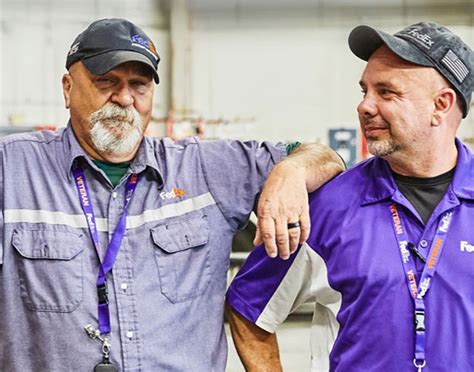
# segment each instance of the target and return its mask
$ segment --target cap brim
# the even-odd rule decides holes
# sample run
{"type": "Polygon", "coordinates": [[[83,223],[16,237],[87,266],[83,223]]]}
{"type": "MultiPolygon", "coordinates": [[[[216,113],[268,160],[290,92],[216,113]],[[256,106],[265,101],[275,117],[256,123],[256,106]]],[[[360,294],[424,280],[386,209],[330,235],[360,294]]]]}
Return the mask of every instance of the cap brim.
{"type": "Polygon", "coordinates": [[[384,44],[393,52],[401,58],[405,60],[418,65],[434,67],[434,63],[428,58],[412,44],[399,37],[391,35],[382,31],[373,28],[368,26],[362,25],[353,29],[349,36],[348,41],[351,51],[358,57],[366,61],[367,61],[378,48],[384,44]]]}
{"type": "Polygon", "coordinates": [[[128,62],[138,62],[143,63],[150,67],[156,84],[160,83],[156,68],[149,58],[137,52],[120,50],[114,50],[85,58],[81,61],[87,69],[92,73],[96,75],[102,75],[112,70],[121,64],[128,62]]]}

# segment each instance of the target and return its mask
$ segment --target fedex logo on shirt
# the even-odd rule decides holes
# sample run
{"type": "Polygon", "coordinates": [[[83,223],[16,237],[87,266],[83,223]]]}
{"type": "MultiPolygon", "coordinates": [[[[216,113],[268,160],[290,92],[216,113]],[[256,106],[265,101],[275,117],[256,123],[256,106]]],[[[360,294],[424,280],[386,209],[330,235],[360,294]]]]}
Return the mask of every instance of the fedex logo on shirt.
{"type": "Polygon", "coordinates": [[[184,196],[186,193],[184,189],[178,188],[173,188],[170,192],[166,192],[164,191],[160,193],[160,198],[163,200],[167,199],[178,198],[184,196]]]}
{"type": "Polygon", "coordinates": [[[470,253],[474,252],[474,245],[469,244],[467,241],[461,241],[460,244],[460,248],[461,252],[466,252],[470,253]]]}

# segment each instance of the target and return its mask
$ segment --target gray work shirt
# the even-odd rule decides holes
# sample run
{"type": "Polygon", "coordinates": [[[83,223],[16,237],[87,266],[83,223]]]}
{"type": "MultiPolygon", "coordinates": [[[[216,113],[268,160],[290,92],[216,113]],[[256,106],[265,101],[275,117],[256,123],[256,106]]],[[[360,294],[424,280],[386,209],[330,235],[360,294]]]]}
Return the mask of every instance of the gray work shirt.
{"type": "Polygon", "coordinates": [[[174,143],[167,139],[144,138],[128,173],[115,188],[83,152],[70,126],[58,133],[41,132],[4,137],[0,142],[0,200],[2,211],[0,258],[0,370],[6,371],[91,371],[102,359],[101,344],[87,336],[84,327],[89,324],[97,327],[97,297],[96,282],[99,265],[76,189],[71,169],[75,161],[83,166],[90,191],[103,255],[120,217],[123,207],[125,181],[130,172],[140,174],[140,180],[127,212],[127,230],[108,282],[111,319],[111,361],[124,371],[224,371],[226,362],[227,348],[223,324],[223,306],[232,237],[235,231],[245,225],[264,180],[275,163],[286,155],[285,146],[254,142],[185,140],[174,143]]]}

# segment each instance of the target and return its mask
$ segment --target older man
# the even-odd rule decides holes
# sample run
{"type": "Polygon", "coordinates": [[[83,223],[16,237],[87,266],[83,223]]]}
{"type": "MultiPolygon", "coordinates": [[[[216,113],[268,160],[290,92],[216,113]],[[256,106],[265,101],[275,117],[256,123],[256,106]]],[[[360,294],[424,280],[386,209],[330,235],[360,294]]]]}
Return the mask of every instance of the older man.
{"type": "Polygon", "coordinates": [[[71,111],[68,127],[58,133],[45,132],[8,137],[0,142],[1,175],[0,180],[1,225],[0,268],[0,370],[5,371],[224,371],[226,358],[226,347],[223,320],[224,295],[233,233],[245,225],[266,177],[275,168],[261,197],[264,227],[260,233],[269,244],[269,254],[276,254],[275,235],[281,256],[286,257],[307,234],[306,189],[313,189],[342,169],[336,155],[323,147],[303,147],[274,167],[286,154],[285,146],[254,142],[186,140],[174,143],[167,139],[159,140],[143,137],[151,116],[154,82],[158,83],[158,55],[152,42],[140,28],[126,20],[108,19],[94,22],[76,38],[68,54],[66,66],[69,71],[62,79],[66,107],[71,111]]]}
{"type": "Polygon", "coordinates": [[[349,38],[350,49],[359,57],[368,61],[360,82],[363,98],[358,107],[359,121],[370,151],[375,157],[357,166],[324,186],[310,197],[312,229],[308,240],[289,261],[270,262],[259,249],[254,251],[229,289],[228,301],[233,309],[230,314],[234,339],[242,360],[249,371],[277,371],[281,368],[276,340],[272,333],[291,311],[304,302],[316,301],[312,330],[312,371],[470,371],[474,370],[474,248],[474,160],[471,151],[454,136],[462,120],[469,112],[474,78],[473,52],[460,38],[441,25],[422,22],[408,27],[393,35],[365,26],[355,27],[349,38]]]}

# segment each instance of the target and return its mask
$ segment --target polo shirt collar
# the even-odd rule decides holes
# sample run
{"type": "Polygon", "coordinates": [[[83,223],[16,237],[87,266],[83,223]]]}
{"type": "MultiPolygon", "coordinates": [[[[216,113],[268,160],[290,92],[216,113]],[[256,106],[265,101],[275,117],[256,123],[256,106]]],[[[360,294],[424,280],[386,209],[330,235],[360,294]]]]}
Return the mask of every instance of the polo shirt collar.
{"type": "Polygon", "coordinates": [[[474,199],[474,168],[473,155],[469,148],[458,139],[456,137],[456,146],[458,150],[458,156],[456,168],[451,186],[454,193],[458,198],[467,199],[474,199]]]}
{"type": "Polygon", "coordinates": [[[365,205],[375,203],[392,197],[396,193],[398,189],[393,178],[391,170],[388,164],[384,159],[377,157],[373,157],[365,162],[362,166],[363,170],[366,175],[367,185],[361,201],[361,205],[365,205]]]}
{"type": "MultiPolygon", "coordinates": [[[[155,149],[154,141],[148,137],[144,137],[140,145],[136,156],[132,161],[130,167],[131,172],[137,174],[142,173],[148,166],[152,171],[152,172],[162,186],[164,183],[164,179],[162,173],[159,168],[155,149]]],[[[93,169],[99,170],[97,167],[85,152],[81,145],[79,143],[73,131],[71,122],[69,121],[64,133],[65,139],[64,144],[65,148],[64,155],[65,155],[64,159],[65,169],[68,177],[72,180],[72,170],[73,166],[78,159],[82,159],[88,163],[93,169]]]]}
{"type": "MultiPolygon", "coordinates": [[[[378,157],[370,158],[363,166],[367,181],[367,185],[361,203],[363,205],[374,203],[394,197],[398,190],[390,168],[388,162],[378,157]]],[[[473,155],[469,148],[456,138],[455,142],[458,150],[458,155],[455,173],[449,189],[459,198],[468,199],[474,199],[474,168],[473,155]]]]}

